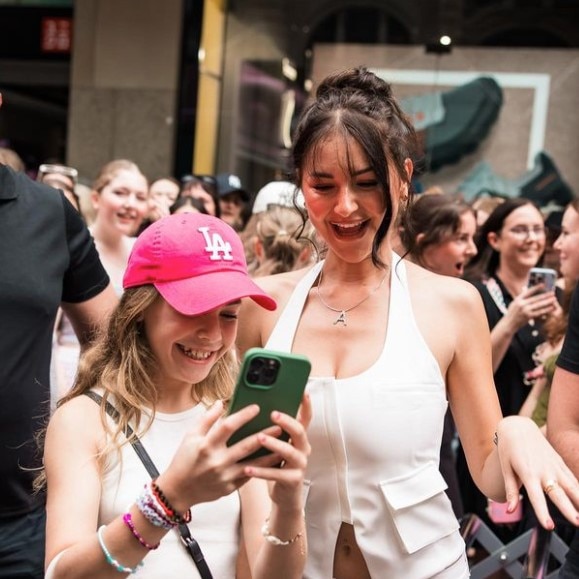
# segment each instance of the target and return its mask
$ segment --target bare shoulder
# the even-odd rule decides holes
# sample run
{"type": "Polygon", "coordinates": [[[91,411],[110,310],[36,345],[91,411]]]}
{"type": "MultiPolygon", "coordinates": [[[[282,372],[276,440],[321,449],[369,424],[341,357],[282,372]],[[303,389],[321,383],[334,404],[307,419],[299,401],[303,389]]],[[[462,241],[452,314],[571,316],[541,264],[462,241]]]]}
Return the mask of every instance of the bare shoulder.
{"type": "Polygon", "coordinates": [[[278,303],[287,301],[293,290],[301,278],[302,278],[308,270],[307,268],[263,277],[254,278],[254,281],[275,299],[278,303]]]}
{"type": "Polygon", "coordinates": [[[411,295],[413,300],[417,299],[421,301],[432,302],[432,305],[455,307],[477,307],[482,304],[479,292],[472,284],[459,278],[437,274],[413,263],[405,261],[411,295]]]}
{"type": "Polygon", "coordinates": [[[239,351],[243,352],[251,347],[258,347],[264,345],[297,284],[309,269],[306,268],[290,272],[286,272],[269,276],[254,278],[254,282],[258,285],[276,301],[278,307],[273,311],[268,311],[261,307],[252,300],[244,299],[240,314],[238,330],[237,344],[239,351]]]}
{"type": "Polygon", "coordinates": [[[414,264],[406,262],[409,291],[413,310],[416,322],[430,349],[438,360],[443,376],[458,352],[483,339],[483,333],[487,325],[481,298],[474,286],[468,282],[457,278],[436,274],[414,264]]]}
{"type": "Polygon", "coordinates": [[[56,409],[49,421],[47,432],[47,442],[52,440],[57,443],[62,440],[74,441],[94,445],[100,440],[104,432],[104,428],[101,421],[100,408],[93,400],[86,396],[80,395],[68,401],[56,409]]]}

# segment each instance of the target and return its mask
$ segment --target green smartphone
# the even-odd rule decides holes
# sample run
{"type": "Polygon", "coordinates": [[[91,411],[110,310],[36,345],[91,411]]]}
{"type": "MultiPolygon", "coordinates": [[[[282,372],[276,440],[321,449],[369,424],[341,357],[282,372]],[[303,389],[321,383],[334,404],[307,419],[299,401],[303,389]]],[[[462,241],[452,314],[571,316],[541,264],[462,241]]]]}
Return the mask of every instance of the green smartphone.
{"type": "MultiPolygon", "coordinates": [[[[259,404],[260,412],[256,417],[236,431],[230,438],[226,444],[231,445],[272,425],[270,417],[272,411],[277,410],[296,417],[311,370],[311,364],[308,358],[302,355],[259,348],[251,348],[245,354],[234,392],[229,405],[228,414],[231,414],[251,404],[259,404]]],[[[262,448],[243,460],[253,459],[268,454],[269,450],[262,448]]],[[[288,440],[289,436],[286,432],[282,432],[281,439],[288,440]]]]}

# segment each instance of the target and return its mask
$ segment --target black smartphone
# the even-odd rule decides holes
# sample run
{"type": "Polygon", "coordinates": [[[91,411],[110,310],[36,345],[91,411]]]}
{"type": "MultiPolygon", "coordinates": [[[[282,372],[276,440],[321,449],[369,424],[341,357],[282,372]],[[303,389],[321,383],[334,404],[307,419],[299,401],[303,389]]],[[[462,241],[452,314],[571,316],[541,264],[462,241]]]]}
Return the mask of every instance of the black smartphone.
{"type": "Polygon", "coordinates": [[[557,273],[554,269],[548,268],[535,267],[530,270],[529,276],[528,287],[532,287],[542,283],[545,287],[545,291],[551,291],[555,288],[555,284],[557,279],[557,273]]]}
{"type": "MultiPolygon", "coordinates": [[[[257,404],[260,408],[259,414],[252,420],[244,425],[231,436],[226,444],[231,445],[247,437],[273,425],[270,418],[271,412],[277,410],[296,417],[311,370],[311,364],[308,358],[302,355],[259,348],[252,348],[245,353],[235,389],[228,408],[229,415],[251,404],[257,404]]],[[[252,459],[270,453],[268,449],[262,448],[243,460],[252,459]]],[[[289,434],[282,432],[281,439],[288,440],[289,434]]]]}

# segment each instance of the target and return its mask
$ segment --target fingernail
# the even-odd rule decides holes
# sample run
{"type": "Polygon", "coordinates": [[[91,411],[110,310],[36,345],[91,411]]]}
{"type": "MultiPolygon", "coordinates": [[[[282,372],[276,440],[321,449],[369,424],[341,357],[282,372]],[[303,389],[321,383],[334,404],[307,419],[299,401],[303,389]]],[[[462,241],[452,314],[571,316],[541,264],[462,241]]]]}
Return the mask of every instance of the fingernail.
{"type": "Polygon", "coordinates": [[[272,414],[272,419],[276,420],[279,419],[280,415],[280,412],[278,411],[273,411],[272,414]]]}

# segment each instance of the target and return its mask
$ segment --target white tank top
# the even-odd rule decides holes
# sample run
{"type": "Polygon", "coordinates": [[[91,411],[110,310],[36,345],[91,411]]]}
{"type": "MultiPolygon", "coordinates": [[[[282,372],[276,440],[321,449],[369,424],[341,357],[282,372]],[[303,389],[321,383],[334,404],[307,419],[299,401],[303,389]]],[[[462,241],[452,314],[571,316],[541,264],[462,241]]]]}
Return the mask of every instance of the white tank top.
{"type": "MultiPolygon", "coordinates": [[[[383,350],[378,360],[363,373],[351,378],[310,377],[307,388],[313,404],[313,418],[308,431],[312,452],[308,462],[305,505],[308,539],[308,559],[304,578],[323,579],[332,577],[335,543],[342,522],[353,524],[358,544],[373,578],[404,579],[413,578],[461,579],[469,577],[465,548],[438,466],[444,416],[447,408],[445,384],[437,362],[417,327],[409,298],[404,262],[394,254],[387,334],[383,350]]],[[[310,290],[323,266],[322,261],[313,267],[296,286],[265,347],[282,351],[291,351],[302,310],[310,290]]]]}
{"type": "MultiPolygon", "coordinates": [[[[240,536],[240,502],[238,492],[212,502],[199,504],[192,508],[192,521],[189,525],[192,536],[197,540],[214,578],[234,579],[240,536]]],[[[122,450],[122,468],[113,453],[102,481],[102,491],[98,525],[107,524],[120,515],[124,514],[135,501],[145,483],[151,479],[131,445],[125,445],[122,450]]],[[[166,470],[186,432],[197,424],[207,410],[201,403],[192,409],[176,414],[156,413],[154,422],[141,440],[159,472],[166,470]]],[[[193,561],[180,541],[178,530],[169,532],[162,540],[159,548],[148,553],[144,560],[144,566],[131,576],[140,579],[176,578],[180,577],[195,578],[200,576],[193,561]]]]}

